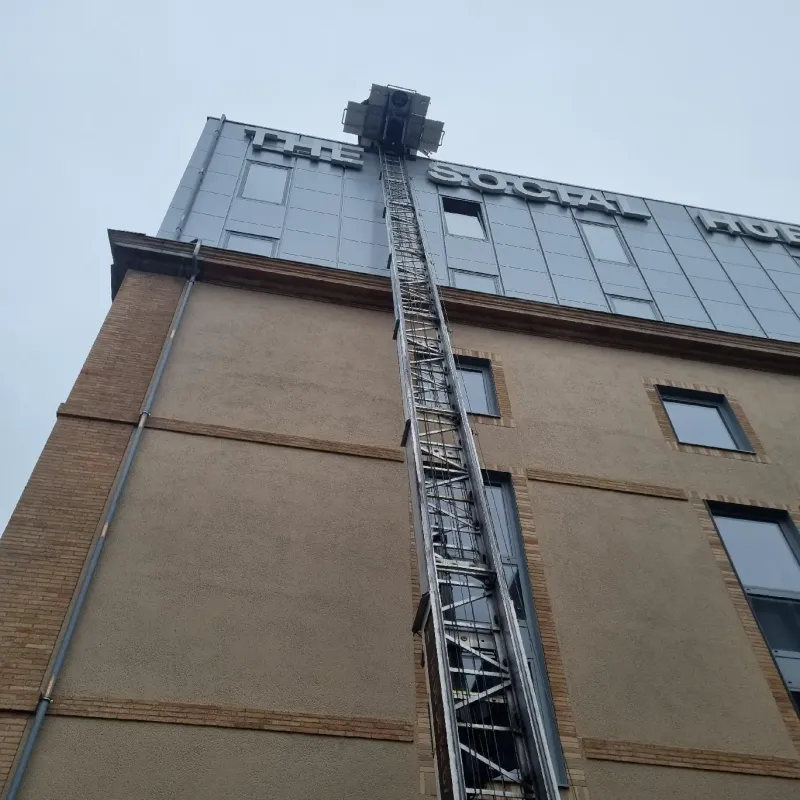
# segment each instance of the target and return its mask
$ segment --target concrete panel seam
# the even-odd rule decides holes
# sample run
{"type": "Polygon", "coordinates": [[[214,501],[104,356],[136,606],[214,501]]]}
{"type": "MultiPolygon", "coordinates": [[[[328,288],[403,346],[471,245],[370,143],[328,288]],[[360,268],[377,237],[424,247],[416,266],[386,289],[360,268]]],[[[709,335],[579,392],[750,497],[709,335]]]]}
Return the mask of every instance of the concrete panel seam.
{"type": "Polygon", "coordinates": [[[583,747],[587,759],[616,761],[692,769],[739,773],[782,778],[800,779],[800,760],[794,759],[711,750],[591,738],[582,738],[583,747]]]}

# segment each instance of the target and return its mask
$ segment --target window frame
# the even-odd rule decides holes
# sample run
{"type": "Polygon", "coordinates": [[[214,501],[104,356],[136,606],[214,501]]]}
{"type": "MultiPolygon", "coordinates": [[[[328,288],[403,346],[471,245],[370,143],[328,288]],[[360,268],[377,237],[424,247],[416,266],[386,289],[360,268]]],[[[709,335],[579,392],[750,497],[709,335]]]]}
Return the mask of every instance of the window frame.
{"type": "Polygon", "coordinates": [[[242,177],[237,196],[244,200],[280,206],[285,206],[289,190],[292,169],[291,167],[257,161],[248,160],[242,177]],[[245,196],[244,193],[247,183],[248,178],[253,167],[259,167],[278,170],[281,170],[287,173],[280,201],[270,200],[264,200],[252,197],[245,196]]]}
{"type": "Polygon", "coordinates": [[[588,220],[582,219],[578,219],[578,226],[583,240],[591,258],[595,261],[604,263],[631,266],[635,266],[636,263],[626,245],[620,231],[616,225],[588,220]],[[596,255],[592,246],[589,235],[585,231],[586,226],[593,226],[612,230],[616,237],[626,261],[619,261],[606,258],[602,258],[596,255]]]}
{"type": "Polygon", "coordinates": [[[451,268],[450,271],[453,287],[462,291],[480,292],[490,294],[502,295],[499,285],[497,276],[489,274],[456,269],[451,268]],[[485,291],[481,289],[467,288],[456,285],[455,278],[457,274],[480,277],[490,280],[493,282],[495,289],[494,293],[485,291]]]}
{"type": "Polygon", "coordinates": [[[230,249],[234,252],[245,253],[249,255],[257,255],[269,258],[275,256],[279,242],[279,239],[275,237],[270,237],[247,233],[234,230],[227,230],[224,245],[225,249],[230,249]],[[272,253],[268,255],[239,250],[230,247],[230,240],[233,236],[249,239],[253,239],[259,241],[267,241],[272,243],[272,253]]]}
{"type": "Polygon", "coordinates": [[[753,605],[753,598],[763,598],[794,603],[800,608],[800,591],[796,592],[762,587],[751,588],[744,584],[717,522],[717,517],[725,517],[763,522],[776,523],[792,554],[800,565],[800,532],[791,514],[786,510],[706,500],[705,505],[719,539],[764,642],[799,716],[800,716],[800,682],[790,686],[778,659],[790,660],[797,663],[797,670],[800,671],[800,645],[798,650],[787,650],[771,647],[760,619],[753,605]]]}
{"type": "MultiPolygon", "coordinates": [[[[458,373],[462,368],[467,371],[480,372],[483,378],[487,411],[473,411],[467,408],[470,415],[500,419],[502,415],[500,409],[496,383],[491,360],[472,356],[462,355],[455,353],[454,358],[458,373]]],[[[462,387],[465,399],[468,400],[466,388],[462,381],[462,387]]]]}
{"type": "Polygon", "coordinates": [[[741,453],[756,455],[756,451],[731,406],[725,394],[671,386],[666,386],[655,384],[655,388],[675,439],[679,444],[729,452],[741,453]],[[730,435],[736,447],[732,448],[698,442],[686,441],[680,438],[665,401],[680,403],[692,406],[698,406],[714,408],[718,413],[723,424],[730,435]]]}
{"type": "Polygon", "coordinates": [[[613,313],[633,318],[644,319],[650,319],[650,321],[662,321],[661,315],[654,300],[617,294],[608,294],[607,292],[606,297],[613,313]],[[647,305],[653,311],[653,318],[643,317],[638,317],[635,315],[629,315],[614,308],[614,300],[623,300],[647,305]]]}
{"type": "Polygon", "coordinates": [[[482,203],[477,201],[444,195],[440,195],[440,203],[444,232],[446,235],[473,241],[488,241],[489,239],[487,228],[484,218],[482,203]],[[471,236],[461,233],[454,233],[449,230],[448,221],[448,214],[459,214],[459,211],[448,211],[446,207],[447,203],[458,204],[462,206],[471,206],[476,210],[476,214],[462,214],[462,216],[474,216],[477,220],[482,233],[482,237],[471,236]]]}

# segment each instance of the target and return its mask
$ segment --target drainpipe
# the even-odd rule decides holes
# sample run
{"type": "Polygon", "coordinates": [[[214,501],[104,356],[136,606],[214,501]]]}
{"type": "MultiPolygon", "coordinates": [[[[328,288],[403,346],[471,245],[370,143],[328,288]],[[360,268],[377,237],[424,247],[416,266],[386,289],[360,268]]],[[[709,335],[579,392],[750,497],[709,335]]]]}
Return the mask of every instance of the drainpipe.
{"type": "Polygon", "coordinates": [[[161,379],[191,292],[196,282],[199,271],[198,258],[201,242],[197,239],[192,256],[191,273],[185,284],[169,330],[141,407],[140,416],[112,489],[110,502],[104,515],[101,532],[90,553],[86,568],[74,602],[71,608],[64,634],[59,643],[50,676],[45,690],[40,696],[31,727],[16,765],[5,800],[17,800],[27,768],[49,706],[53,700],[54,688],[68,651],[106,540],[110,525],[113,520],[154,401],[155,394],[161,379]]]}

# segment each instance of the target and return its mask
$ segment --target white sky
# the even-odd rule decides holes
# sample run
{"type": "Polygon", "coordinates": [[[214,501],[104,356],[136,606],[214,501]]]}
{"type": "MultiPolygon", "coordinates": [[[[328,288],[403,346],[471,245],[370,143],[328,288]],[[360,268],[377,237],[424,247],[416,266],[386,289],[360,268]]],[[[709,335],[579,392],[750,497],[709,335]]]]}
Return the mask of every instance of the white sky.
{"type": "Polygon", "coordinates": [[[570,0],[417,1],[398,4],[305,0],[289,3],[189,0],[89,1],[22,3],[6,3],[0,39],[0,234],[3,244],[0,304],[0,530],[4,527],[106,313],[110,302],[107,227],[155,234],[207,116],[225,114],[231,119],[338,139],[345,102],[365,99],[372,82],[402,85],[432,96],[430,115],[447,123],[442,159],[529,175],[800,223],[800,180],[798,100],[800,5],[796,0],[659,0],[570,0]]]}

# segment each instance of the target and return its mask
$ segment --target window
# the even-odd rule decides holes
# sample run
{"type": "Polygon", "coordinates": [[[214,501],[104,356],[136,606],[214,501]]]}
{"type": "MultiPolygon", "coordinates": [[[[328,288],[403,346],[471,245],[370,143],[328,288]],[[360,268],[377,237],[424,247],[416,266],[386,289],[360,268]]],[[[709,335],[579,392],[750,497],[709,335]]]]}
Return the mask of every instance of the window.
{"type": "Polygon", "coordinates": [[[278,167],[250,162],[240,196],[244,198],[279,204],[283,203],[290,170],[278,167]]]}
{"type": "Polygon", "coordinates": [[[800,714],[800,539],[789,515],[784,512],[712,503],[711,509],[717,529],[749,601],[762,632],[800,714]]]}
{"type": "Polygon", "coordinates": [[[499,416],[499,412],[491,367],[491,362],[487,360],[456,356],[457,375],[467,403],[467,409],[469,413],[491,416],[499,416]]]}
{"type": "Polygon", "coordinates": [[[542,699],[541,706],[547,733],[549,747],[559,785],[567,788],[567,776],[559,738],[536,614],[522,540],[513,488],[507,476],[501,473],[487,473],[485,477],[486,496],[493,528],[501,553],[502,566],[520,628],[530,671],[537,695],[542,699]]]}
{"type": "Polygon", "coordinates": [[[270,238],[231,232],[228,236],[226,247],[232,250],[266,256],[273,256],[275,251],[276,240],[270,238]]]}
{"type": "Polygon", "coordinates": [[[609,295],[608,299],[610,303],[612,311],[623,315],[655,320],[659,319],[653,302],[652,301],[633,298],[609,295]]]}
{"type": "Polygon", "coordinates": [[[677,439],[680,443],[730,450],[753,452],[751,445],[724,395],[685,389],[658,386],[657,389],[677,439]]]}
{"type": "Polygon", "coordinates": [[[453,285],[458,288],[495,294],[497,293],[497,285],[494,277],[487,275],[451,270],[453,285]]]}
{"type": "Polygon", "coordinates": [[[599,260],[625,264],[629,264],[630,260],[623,246],[616,228],[606,225],[582,222],[580,226],[594,258],[599,260]]]}
{"type": "Polygon", "coordinates": [[[482,223],[480,205],[476,203],[443,196],[442,201],[447,234],[478,239],[486,239],[484,228],[482,223]]]}

